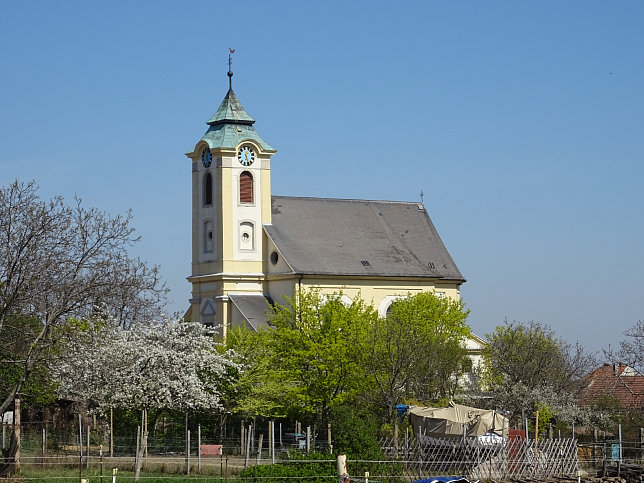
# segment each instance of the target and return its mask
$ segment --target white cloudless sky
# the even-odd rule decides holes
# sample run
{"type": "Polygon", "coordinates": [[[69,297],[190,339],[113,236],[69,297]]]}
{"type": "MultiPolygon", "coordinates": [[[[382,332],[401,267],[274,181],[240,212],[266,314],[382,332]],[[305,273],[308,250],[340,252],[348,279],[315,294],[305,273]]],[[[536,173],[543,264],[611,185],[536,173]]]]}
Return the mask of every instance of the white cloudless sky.
{"type": "Polygon", "coordinates": [[[422,190],[428,211],[467,283],[461,288],[474,332],[483,336],[505,320],[548,323],[563,340],[578,341],[593,351],[618,345],[624,331],[643,318],[644,160],[644,3],[589,1],[440,1],[260,1],[4,2],[0,21],[0,183],[35,179],[43,195],[80,196],[86,203],[114,213],[133,209],[135,226],[142,239],[133,253],[160,267],[171,290],[170,311],[185,311],[190,293],[190,164],[184,153],[191,151],[226,93],[228,47],[235,48],[233,88],[247,111],[256,119],[255,129],[278,150],[271,165],[273,194],[415,201],[422,190]]]}

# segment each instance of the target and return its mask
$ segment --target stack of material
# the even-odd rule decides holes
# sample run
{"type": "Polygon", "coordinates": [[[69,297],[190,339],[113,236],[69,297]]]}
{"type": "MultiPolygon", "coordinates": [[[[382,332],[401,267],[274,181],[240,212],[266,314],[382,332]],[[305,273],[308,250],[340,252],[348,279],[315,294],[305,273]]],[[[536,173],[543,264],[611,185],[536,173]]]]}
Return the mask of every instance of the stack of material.
{"type": "Polygon", "coordinates": [[[597,476],[604,480],[608,478],[615,478],[626,483],[644,483],[644,466],[632,464],[622,464],[620,465],[606,467],[598,471],[597,476]]]}

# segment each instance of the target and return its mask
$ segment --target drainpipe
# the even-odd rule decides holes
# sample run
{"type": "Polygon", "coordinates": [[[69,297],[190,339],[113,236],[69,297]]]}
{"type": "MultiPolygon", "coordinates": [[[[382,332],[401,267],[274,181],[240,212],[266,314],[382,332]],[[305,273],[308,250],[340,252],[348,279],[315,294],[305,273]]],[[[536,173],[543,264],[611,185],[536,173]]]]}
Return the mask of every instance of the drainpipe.
{"type": "Polygon", "coordinates": [[[301,315],[301,284],[303,277],[302,273],[301,275],[300,273],[298,280],[298,318],[300,323],[302,322],[301,315]]]}

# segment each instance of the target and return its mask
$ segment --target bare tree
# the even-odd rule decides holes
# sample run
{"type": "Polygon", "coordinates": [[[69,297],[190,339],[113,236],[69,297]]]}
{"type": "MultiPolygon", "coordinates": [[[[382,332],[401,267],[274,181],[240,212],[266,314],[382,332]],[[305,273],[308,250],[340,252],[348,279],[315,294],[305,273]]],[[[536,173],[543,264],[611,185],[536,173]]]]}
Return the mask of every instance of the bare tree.
{"type": "Polygon", "coordinates": [[[604,357],[611,362],[620,361],[630,366],[641,374],[644,374],[644,321],[640,320],[635,325],[624,332],[626,339],[622,340],[617,351],[609,350],[604,350],[604,357]]]}
{"type": "Polygon", "coordinates": [[[86,208],[77,197],[72,205],[66,205],[61,196],[45,201],[38,196],[36,183],[16,181],[0,189],[0,335],[8,317],[19,314],[37,317],[43,325],[32,339],[24,360],[22,375],[11,392],[0,405],[0,415],[8,408],[28,377],[34,366],[43,356],[52,343],[52,329],[70,317],[85,318],[100,312],[114,320],[122,327],[128,327],[136,321],[148,321],[159,317],[168,290],[160,279],[157,267],[148,267],[141,259],[128,257],[127,250],[139,240],[130,224],[132,216],[130,212],[123,216],[114,216],[94,208],[86,208]]]}

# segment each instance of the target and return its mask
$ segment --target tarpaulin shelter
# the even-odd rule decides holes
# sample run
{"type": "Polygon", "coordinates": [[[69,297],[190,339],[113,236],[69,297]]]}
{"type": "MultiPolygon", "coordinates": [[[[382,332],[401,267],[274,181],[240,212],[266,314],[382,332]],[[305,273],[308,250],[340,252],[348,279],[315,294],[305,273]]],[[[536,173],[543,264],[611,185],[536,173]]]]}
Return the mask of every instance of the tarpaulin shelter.
{"type": "Polygon", "coordinates": [[[410,424],[414,431],[421,431],[420,436],[426,436],[434,438],[445,438],[462,437],[464,434],[469,437],[481,437],[487,435],[495,435],[499,437],[507,437],[509,428],[509,422],[507,418],[495,411],[474,408],[450,402],[449,406],[444,408],[415,407],[411,406],[408,411],[410,424]]]}

